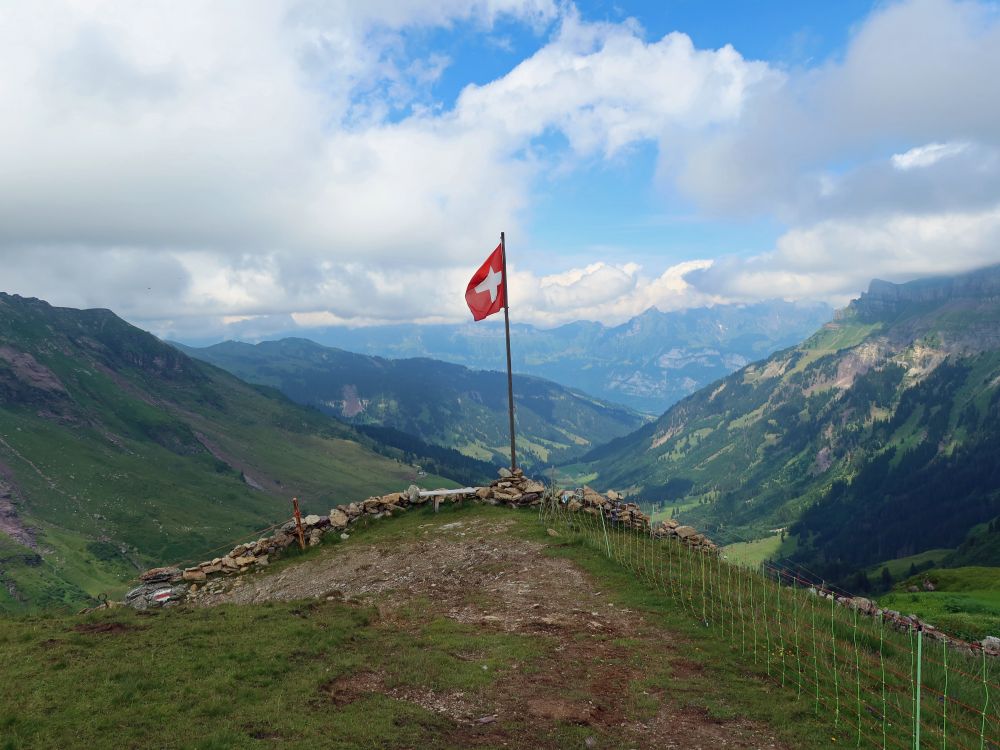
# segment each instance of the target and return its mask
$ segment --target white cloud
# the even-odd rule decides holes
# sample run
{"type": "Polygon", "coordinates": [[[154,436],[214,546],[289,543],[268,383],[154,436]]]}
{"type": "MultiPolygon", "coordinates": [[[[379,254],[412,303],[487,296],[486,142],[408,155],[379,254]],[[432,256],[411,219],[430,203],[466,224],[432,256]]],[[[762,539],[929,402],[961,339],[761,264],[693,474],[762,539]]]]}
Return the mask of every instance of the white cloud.
{"type": "MultiPolygon", "coordinates": [[[[708,212],[736,216],[777,215],[791,223],[815,220],[832,200],[869,213],[875,206],[897,201],[895,190],[856,197],[830,190],[830,180],[864,172],[870,164],[888,162],[893,153],[930,144],[944,144],[938,156],[957,156],[961,150],[951,144],[966,143],[989,149],[1000,146],[1000,12],[995,4],[947,0],[913,0],[882,5],[856,29],[843,55],[814,68],[789,71],[785,78],[750,92],[739,118],[710,132],[694,134],[683,157],[669,162],[669,174],[676,175],[683,190],[708,212]]],[[[977,166],[967,159],[962,173],[948,177],[947,185],[959,185],[963,177],[972,175],[977,166]]],[[[912,200],[921,200],[920,190],[910,190],[912,200]]]]}
{"type": "Polygon", "coordinates": [[[921,146],[915,147],[903,153],[895,154],[891,157],[892,165],[897,169],[906,171],[912,169],[929,167],[944,159],[963,153],[969,149],[970,144],[966,142],[952,142],[950,143],[932,143],[921,146]]]}
{"type": "Polygon", "coordinates": [[[942,213],[927,215],[898,215],[854,220],[836,219],[789,231],[780,238],[773,252],[746,259],[731,259],[690,275],[687,280],[699,291],[729,299],[750,300],[778,296],[788,299],[826,299],[842,304],[865,288],[871,279],[877,277],[903,281],[922,276],[958,273],[1000,261],[1000,205],[983,211],[942,213]]]}
{"type": "Polygon", "coordinates": [[[995,5],[947,0],[914,0],[884,5],[857,27],[843,55],[812,68],[780,71],[732,49],[698,50],[682,32],[649,41],[636,23],[588,23],[569,4],[554,0],[442,0],[435,2],[280,0],[178,1],[42,0],[6,7],[0,23],[0,111],[14,114],[0,118],[0,265],[5,289],[76,306],[108,306],[162,331],[196,331],[236,324],[270,331],[322,321],[356,325],[377,322],[462,320],[470,254],[489,247],[494,227],[530,238],[533,193],[549,172],[617,157],[641,141],[658,144],[662,179],[674,181],[702,215],[776,217],[788,226],[772,252],[749,259],[695,260],[650,273],[627,261],[627,249],[601,262],[548,275],[514,263],[512,297],[520,320],[546,324],[581,318],[618,322],[653,305],[668,309],[735,299],[779,296],[836,298],[858,292],[872,275],[892,277],[961,269],[1000,259],[996,228],[1000,189],[1000,16],[995,5]],[[514,19],[542,36],[541,49],[492,82],[466,86],[450,109],[433,100],[431,87],[450,63],[445,55],[410,48],[409,30],[451,28],[488,37],[501,19],[514,19]]]}
{"type": "Polygon", "coordinates": [[[572,13],[564,20],[554,40],[501,79],[483,86],[469,86],[462,94],[456,108],[460,123],[493,123],[511,138],[527,139],[553,128],[563,133],[575,151],[585,154],[600,152],[608,156],[637,141],[658,139],[673,128],[701,128],[737,118],[748,89],[775,75],[765,63],[745,61],[730,45],[717,50],[696,50],[687,34],[671,33],[655,43],[644,42],[635,24],[588,24],[572,13]]]}
{"type": "MultiPolygon", "coordinates": [[[[682,33],[647,43],[635,23],[589,24],[572,7],[546,0],[332,3],[315,0],[156,2],[43,0],[7,8],[0,24],[0,108],[17,116],[0,118],[0,253],[6,290],[44,296],[59,304],[112,307],[136,321],[262,320],[275,316],[328,314],[341,321],[465,319],[461,298],[470,250],[484,246],[483,227],[503,227],[522,236],[536,177],[561,160],[537,145],[538,139],[558,130],[578,155],[612,154],[639,140],[655,139],[672,128],[698,128],[736,117],[746,90],[769,75],[766,64],[745,62],[732,48],[698,51],[682,33]],[[500,18],[514,18],[541,33],[556,20],[554,35],[537,53],[491,84],[466,87],[451,110],[420,105],[448,61],[435,53],[414,57],[406,45],[405,30],[463,25],[486,34],[500,18]]],[[[668,282],[642,279],[636,267],[607,264],[560,288],[538,286],[541,301],[525,313],[540,320],[607,314],[636,306],[615,296],[651,297],[668,282]]]]}

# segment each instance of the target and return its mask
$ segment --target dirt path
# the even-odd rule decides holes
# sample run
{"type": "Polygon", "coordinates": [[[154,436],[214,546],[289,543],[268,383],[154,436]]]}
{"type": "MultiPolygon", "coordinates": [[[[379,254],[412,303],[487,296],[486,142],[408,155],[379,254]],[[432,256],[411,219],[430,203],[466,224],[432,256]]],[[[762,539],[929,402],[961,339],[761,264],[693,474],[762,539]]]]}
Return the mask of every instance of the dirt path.
{"type": "Polygon", "coordinates": [[[505,533],[516,521],[468,518],[443,524],[426,523],[404,542],[339,545],[322,556],[270,575],[237,579],[226,591],[201,598],[201,605],[229,602],[245,604],[316,597],[358,599],[378,607],[384,627],[413,628],[412,618],[400,617],[402,607],[425,606],[427,619],[442,616],[486,630],[538,636],[553,644],[530,669],[506,671],[486,692],[444,694],[425,689],[386,689],[378,672],[360,672],[340,678],[327,688],[331,702],[342,705],[374,691],[412,702],[448,718],[454,724],[454,746],[532,748],[565,746],[539,740],[541,728],[569,724],[591,728],[595,734],[581,745],[594,748],[784,748],[767,727],[745,719],[720,721],[671,697],[669,687],[642,688],[649,676],[648,659],[666,660],[677,681],[699,676],[701,665],[686,659],[683,639],[614,604],[614,597],[598,588],[588,574],[568,560],[544,555],[543,546],[505,533]]]}

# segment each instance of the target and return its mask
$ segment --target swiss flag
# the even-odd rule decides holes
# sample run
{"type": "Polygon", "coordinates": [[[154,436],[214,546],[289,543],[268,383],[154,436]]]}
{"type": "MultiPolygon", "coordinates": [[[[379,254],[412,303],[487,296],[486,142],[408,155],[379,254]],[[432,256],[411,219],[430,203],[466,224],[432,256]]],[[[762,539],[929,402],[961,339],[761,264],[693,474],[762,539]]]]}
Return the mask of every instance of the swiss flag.
{"type": "Polygon", "coordinates": [[[468,285],[465,297],[474,319],[478,321],[498,312],[504,308],[506,300],[506,290],[504,272],[503,247],[501,243],[490,255],[473,276],[468,285]]]}

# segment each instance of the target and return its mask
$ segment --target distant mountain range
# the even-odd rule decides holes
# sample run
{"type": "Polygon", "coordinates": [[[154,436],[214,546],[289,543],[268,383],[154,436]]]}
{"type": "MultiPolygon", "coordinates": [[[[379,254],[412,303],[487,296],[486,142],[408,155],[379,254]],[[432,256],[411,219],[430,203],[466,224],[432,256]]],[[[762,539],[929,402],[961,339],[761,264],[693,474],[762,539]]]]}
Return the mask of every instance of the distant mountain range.
{"type": "Polygon", "coordinates": [[[989,531],[1000,511],[1000,294],[1000,266],[964,275],[899,284],[875,280],[868,291],[803,343],[745,367],[680,401],[652,424],[591,452],[575,471],[597,475],[595,485],[621,487],[663,504],[717,539],[733,541],[790,532],[778,552],[834,580],[873,564],[935,549],[954,550],[948,563],[1000,564],[1000,535],[989,531]]]}
{"type": "MultiPolygon", "coordinates": [[[[273,389],[252,386],[213,366],[195,360],[106,311],[54,308],[42,301],[0,294],[0,611],[59,606],[78,607],[100,592],[119,593],[140,567],[204,558],[215,547],[290,516],[290,498],[298,495],[306,512],[324,512],[337,503],[400,489],[418,478],[412,460],[426,467],[445,466],[475,474],[476,463],[453,452],[422,444],[417,438],[387,434],[378,440],[316,411],[296,405],[273,389]]],[[[419,481],[437,486],[452,486],[446,478],[430,475],[419,481]]]]}
{"type": "MultiPolygon", "coordinates": [[[[515,372],[536,375],[611,402],[620,403],[649,414],[659,414],[675,402],[703,386],[779,349],[798,343],[832,316],[832,308],[823,304],[772,301],[745,305],[726,305],[664,313],[652,308],[622,325],[610,327],[594,322],[580,321],[550,329],[512,323],[512,355],[515,372]]],[[[392,358],[432,358],[486,370],[504,370],[503,325],[483,322],[458,325],[402,325],[355,328],[335,327],[309,330],[310,340],[349,351],[392,358]]]]}
{"type": "MultiPolygon", "coordinates": [[[[190,355],[216,365],[247,381],[275,387],[295,401],[315,407],[356,424],[389,427],[482,460],[509,466],[509,425],[506,373],[478,370],[426,358],[389,359],[352,353],[299,338],[253,344],[226,342],[206,348],[180,347],[190,355]]],[[[626,407],[604,401],[538,377],[514,375],[514,388],[520,461],[529,468],[573,460],[600,443],[627,434],[648,421],[646,417],[626,407]]]]}

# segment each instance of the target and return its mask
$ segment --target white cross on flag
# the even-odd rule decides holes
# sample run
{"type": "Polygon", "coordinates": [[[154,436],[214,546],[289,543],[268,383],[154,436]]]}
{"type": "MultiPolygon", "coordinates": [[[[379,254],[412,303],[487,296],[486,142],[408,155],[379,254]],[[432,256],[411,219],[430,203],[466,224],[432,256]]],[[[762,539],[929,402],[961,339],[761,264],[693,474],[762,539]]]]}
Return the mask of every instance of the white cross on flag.
{"type": "Polygon", "coordinates": [[[474,319],[478,321],[498,312],[504,308],[506,301],[506,288],[504,274],[503,246],[499,244],[473,276],[468,285],[465,297],[474,319]]]}

